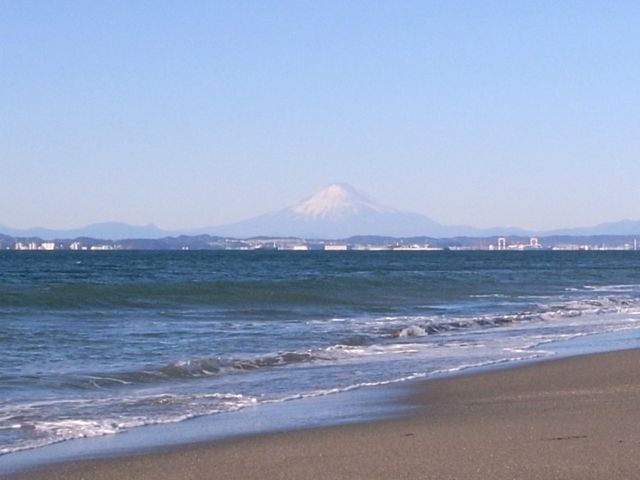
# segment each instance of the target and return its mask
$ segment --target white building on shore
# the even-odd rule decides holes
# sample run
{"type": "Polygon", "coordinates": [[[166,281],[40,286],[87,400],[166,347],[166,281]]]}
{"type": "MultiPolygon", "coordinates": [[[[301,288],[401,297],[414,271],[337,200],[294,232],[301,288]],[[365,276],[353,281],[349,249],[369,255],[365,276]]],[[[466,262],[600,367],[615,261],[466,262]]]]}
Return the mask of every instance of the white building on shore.
{"type": "Polygon", "coordinates": [[[324,250],[327,251],[346,251],[349,249],[348,245],[344,244],[325,244],[324,246],[324,250]]]}
{"type": "Polygon", "coordinates": [[[31,251],[38,250],[42,250],[51,251],[56,249],[56,244],[53,242],[46,242],[38,243],[33,241],[31,242],[16,242],[14,248],[16,250],[27,250],[31,251]]]}

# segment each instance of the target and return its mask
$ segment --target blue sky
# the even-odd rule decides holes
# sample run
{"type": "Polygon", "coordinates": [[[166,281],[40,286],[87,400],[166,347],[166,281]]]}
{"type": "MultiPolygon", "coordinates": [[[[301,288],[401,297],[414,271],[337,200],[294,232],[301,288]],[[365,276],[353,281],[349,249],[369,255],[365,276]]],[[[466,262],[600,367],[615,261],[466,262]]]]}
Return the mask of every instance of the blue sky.
{"type": "Polygon", "coordinates": [[[141,224],[151,222],[165,228],[186,228],[226,223],[284,207],[331,182],[345,182],[388,205],[425,214],[442,223],[480,226],[511,225],[535,229],[586,225],[625,218],[640,219],[637,193],[640,171],[640,3],[632,1],[425,1],[179,1],[0,1],[0,224],[16,227],[42,226],[64,228],[111,220],[141,224]]]}

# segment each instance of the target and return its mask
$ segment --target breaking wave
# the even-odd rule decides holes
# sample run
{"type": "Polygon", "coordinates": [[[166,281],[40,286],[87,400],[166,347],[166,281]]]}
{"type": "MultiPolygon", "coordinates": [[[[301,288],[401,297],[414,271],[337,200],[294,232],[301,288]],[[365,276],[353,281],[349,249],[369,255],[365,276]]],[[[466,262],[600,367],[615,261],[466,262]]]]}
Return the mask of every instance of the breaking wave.
{"type": "MultiPolygon", "coordinates": [[[[553,321],[553,319],[579,317],[585,315],[598,315],[636,311],[640,311],[640,299],[633,298],[600,297],[590,299],[572,300],[548,306],[540,306],[537,310],[502,314],[497,315],[493,314],[463,318],[449,319],[445,317],[433,318],[426,318],[421,322],[417,322],[385,333],[386,337],[397,338],[420,337],[445,333],[463,329],[499,327],[521,322],[542,321],[553,321]]],[[[398,317],[389,319],[397,322],[398,317]]],[[[415,317],[407,320],[415,321],[415,317]]]]}

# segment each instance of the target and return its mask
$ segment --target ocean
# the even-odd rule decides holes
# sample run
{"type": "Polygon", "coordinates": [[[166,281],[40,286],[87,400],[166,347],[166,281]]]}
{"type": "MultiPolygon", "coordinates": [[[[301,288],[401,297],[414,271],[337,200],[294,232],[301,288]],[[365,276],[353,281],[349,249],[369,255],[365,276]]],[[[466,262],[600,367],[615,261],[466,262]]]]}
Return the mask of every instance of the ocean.
{"type": "Polygon", "coordinates": [[[0,252],[0,454],[6,455],[73,439],[112,435],[150,425],[165,424],[248,409],[259,411],[275,404],[302,404],[309,399],[375,389],[379,386],[440,376],[471,369],[636,345],[640,329],[640,253],[636,252],[234,252],[230,251],[150,252],[53,252],[0,252]]]}

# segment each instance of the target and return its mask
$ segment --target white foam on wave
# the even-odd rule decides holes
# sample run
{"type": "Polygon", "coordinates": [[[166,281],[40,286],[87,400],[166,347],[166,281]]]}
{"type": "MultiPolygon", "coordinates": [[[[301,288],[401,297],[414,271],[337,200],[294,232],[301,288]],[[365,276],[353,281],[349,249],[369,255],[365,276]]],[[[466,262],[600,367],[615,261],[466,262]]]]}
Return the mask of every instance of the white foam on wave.
{"type": "Polygon", "coordinates": [[[468,296],[471,298],[509,298],[509,296],[505,294],[495,293],[491,294],[478,294],[468,296]]]}
{"type": "Polygon", "coordinates": [[[104,389],[100,382],[104,382],[117,383],[123,385],[129,385],[133,383],[133,382],[128,381],[121,379],[111,377],[103,376],[84,376],[88,380],[90,384],[97,388],[104,389]]]}
{"type": "Polygon", "coordinates": [[[417,325],[412,325],[403,329],[396,335],[400,338],[413,337],[419,337],[427,335],[427,331],[423,328],[417,325]]]}
{"type": "Polygon", "coordinates": [[[266,400],[260,403],[266,404],[275,403],[280,403],[295,400],[324,396],[352,391],[357,389],[380,386],[389,385],[427,377],[429,373],[419,372],[397,378],[386,380],[367,382],[361,382],[345,386],[326,389],[322,389],[301,393],[291,395],[280,398],[266,400]]]}
{"type": "MultiPolygon", "coordinates": [[[[112,397],[90,400],[84,403],[99,406],[99,410],[93,414],[87,413],[84,417],[79,413],[79,418],[40,419],[46,412],[31,412],[31,419],[25,414],[36,405],[42,406],[44,402],[16,405],[13,409],[13,415],[4,415],[0,421],[8,422],[0,428],[20,430],[25,429],[35,432],[36,436],[16,442],[11,445],[0,447],[0,455],[36,448],[72,439],[87,438],[116,434],[135,428],[148,425],[175,423],[199,416],[235,411],[259,403],[256,397],[233,393],[212,392],[188,395],[162,394],[134,397],[112,397]],[[173,411],[163,415],[150,416],[146,415],[110,416],[99,418],[90,418],[113,407],[129,409],[148,406],[153,404],[176,407],[173,411]],[[12,418],[23,418],[20,423],[10,423],[12,418]]],[[[47,402],[46,406],[50,407],[70,402],[62,401],[60,402],[47,402]]]]}
{"type": "MultiPolygon", "coordinates": [[[[62,439],[71,438],[80,438],[104,435],[116,433],[120,430],[122,425],[113,420],[108,419],[97,421],[99,420],[67,419],[69,420],[47,421],[41,421],[34,424],[34,429],[37,431],[50,433],[54,436],[62,439]]],[[[143,423],[139,421],[137,422],[126,422],[133,426],[143,423]]]]}
{"type": "Polygon", "coordinates": [[[377,356],[395,354],[409,354],[416,353],[431,346],[427,344],[407,343],[401,343],[399,344],[380,344],[365,346],[354,346],[336,345],[326,348],[325,351],[333,353],[335,360],[347,360],[352,357],[362,357],[377,356]]]}
{"type": "Polygon", "coordinates": [[[585,291],[586,290],[594,292],[606,292],[625,293],[637,291],[640,289],[640,285],[634,284],[612,284],[610,285],[601,285],[597,286],[591,285],[586,285],[583,287],[585,291]]]}
{"type": "Polygon", "coordinates": [[[18,423],[14,424],[12,424],[1,426],[0,425],[0,430],[4,429],[6,430],[17,429],[22,428],[22,424],[18,423]]]}
{"type": "Polygon", "coordinates": [[[449,368],[440,369],[430,372],[432,376],[442,375],[455,373],[470,369],[475,369],[484,368],[496,365],[507,363],[519,362],[532,360],[548,354],[552,356],[552,352],[541,351],[543,352],[533,352],[529,355],[525,355],[516,357],[507,357],[475,363],[466,363],[453,366],[449,368]]]}

